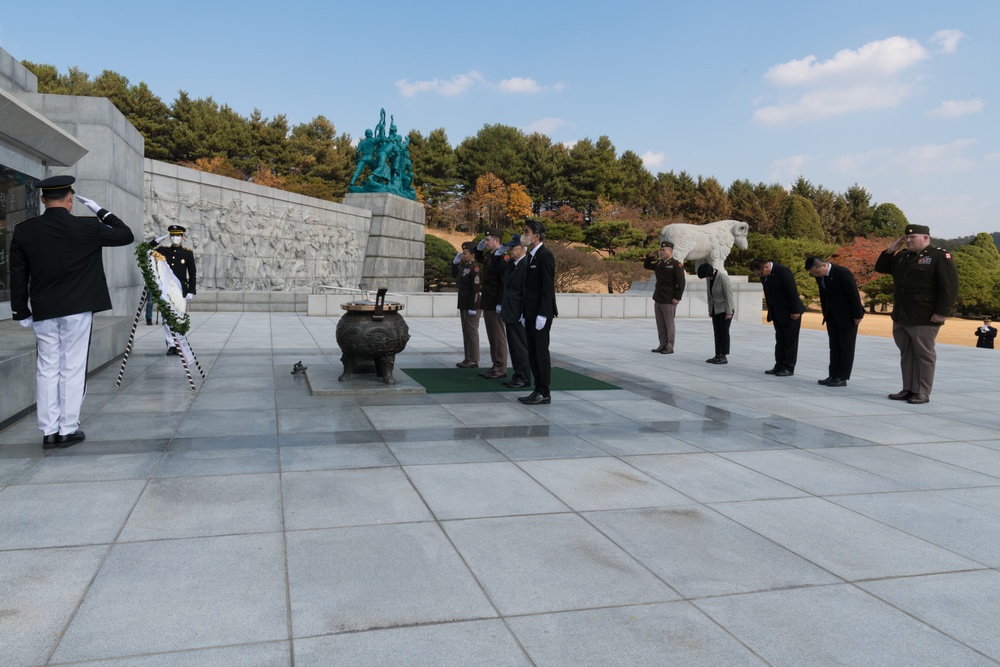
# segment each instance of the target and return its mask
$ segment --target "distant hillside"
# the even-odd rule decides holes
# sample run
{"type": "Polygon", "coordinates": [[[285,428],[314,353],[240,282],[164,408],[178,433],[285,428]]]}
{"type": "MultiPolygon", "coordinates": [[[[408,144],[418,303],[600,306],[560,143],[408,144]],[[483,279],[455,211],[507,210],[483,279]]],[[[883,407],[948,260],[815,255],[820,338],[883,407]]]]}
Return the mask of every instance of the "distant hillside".
{"type": "MultiPolygon", "coordinates": [[[[953,250],[961,246],[966,245],[975,239],[975,235],[969,235],[971,236],[960,237],[953,239],[935,239],[934,241],[935,245],[948,249],[953,250]]],[[[993,232],[991,236],[999,251],[1000,249],[1000,232],[993,232]]]]}

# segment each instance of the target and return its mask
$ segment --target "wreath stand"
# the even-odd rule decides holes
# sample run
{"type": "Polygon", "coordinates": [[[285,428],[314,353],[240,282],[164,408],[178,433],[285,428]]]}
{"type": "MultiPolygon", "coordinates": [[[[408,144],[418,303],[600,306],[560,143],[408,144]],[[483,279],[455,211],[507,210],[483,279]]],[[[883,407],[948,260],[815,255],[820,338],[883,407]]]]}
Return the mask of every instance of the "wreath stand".
{"type": "MultiPolygon", "coordinates": [[[[189,363],[193,362],[204,381],[207,377],[191,348],[186,336],[170,330],[175,344],[178,349],[180,358],[190,387],[193,392],[197,391],[190,369],[189,363]]],[[[144,287],[138,308],[136,312],[130,334],[116,382],[116,388],[120,387],[133,345],[138,324],[144,313],[144,309],[147,301],[150,297],[148,287],[144,287]]]]}

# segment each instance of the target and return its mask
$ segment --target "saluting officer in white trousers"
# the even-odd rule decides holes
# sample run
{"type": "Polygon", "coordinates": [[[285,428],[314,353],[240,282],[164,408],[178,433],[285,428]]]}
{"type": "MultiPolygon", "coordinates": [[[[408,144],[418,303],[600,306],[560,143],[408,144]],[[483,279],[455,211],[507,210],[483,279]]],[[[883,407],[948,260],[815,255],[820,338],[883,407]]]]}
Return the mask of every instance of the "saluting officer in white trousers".
{"type": "Polygon", "coordinates": [[[12,317],[24,326],[32,326],[36,337],[36,405],[39,429],[43,432],[43,449],[70,447],[86,438],[79,428],[81,407],[84,399],[93,313],[112,309],[102,261],[102,247],[128,245],[134,241],[133,233],[125,223],[90,199],[75,195],[97,217],[77,217],[72,215],[75,193],[71,186],[76,180],[70,176],[55,176],[36,183],[46,210],[42,215],[22,222],[15,227],[10,250],[12,317]]]}

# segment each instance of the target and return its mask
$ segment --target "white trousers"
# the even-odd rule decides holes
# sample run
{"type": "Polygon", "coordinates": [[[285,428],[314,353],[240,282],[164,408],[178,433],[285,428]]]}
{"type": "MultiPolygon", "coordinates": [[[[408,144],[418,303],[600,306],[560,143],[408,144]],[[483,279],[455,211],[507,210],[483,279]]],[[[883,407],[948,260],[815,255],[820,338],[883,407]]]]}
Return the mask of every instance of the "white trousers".
{"type": "Polygon", "coordinates": [[[91,311],[73,315],[32,322],[36,338],[36,404],[38,424],[44,435],[58,434],[65,435],[75,432],[80,424],[80,413],[86,390],[86,377],[93,318],[91,311]]]}

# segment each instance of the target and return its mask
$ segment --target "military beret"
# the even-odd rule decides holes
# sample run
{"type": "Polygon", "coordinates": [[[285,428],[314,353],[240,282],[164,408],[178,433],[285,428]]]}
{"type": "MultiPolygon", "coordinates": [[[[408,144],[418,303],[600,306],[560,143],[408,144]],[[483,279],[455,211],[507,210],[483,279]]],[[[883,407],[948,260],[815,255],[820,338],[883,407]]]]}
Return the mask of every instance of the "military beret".
{"type": "Polygon", "coordinates": [[[182,226],[178,225],[170,225],[168,228],[168,233],[171,235],[182,235],[186,232],[186,228],[182,226]]]}
{"type": "Polygon", "coordinates": [[[75,182],[75,177],[67,175],[58,175],[37,182],[35,186],[47,196],[66,194],[60,191],[68,191],[75,182]]]}
{"type": "Polygon", "coordinates": [[[669,241],[663,241],[659,244],[661,248],[668,248],[673,249],[675,244],[669,241]]]}
{"type": "Polygon", "coordinates": [[[917,234],[930,235],[930,231],[928,226],[911,224],[906,226],[905,231],[905,235],[917,234]]]}
{"type": "Polygon", "coordinates": [[[493,228],[487,228],[485,231],[485,236],[492,236],[498,238],[502,238],[502,233],[500,230],[493,228]]]}

